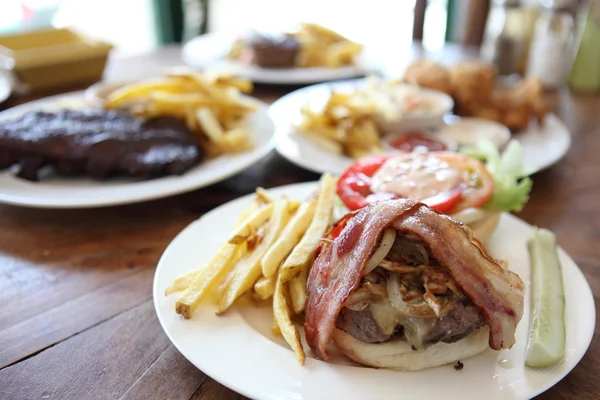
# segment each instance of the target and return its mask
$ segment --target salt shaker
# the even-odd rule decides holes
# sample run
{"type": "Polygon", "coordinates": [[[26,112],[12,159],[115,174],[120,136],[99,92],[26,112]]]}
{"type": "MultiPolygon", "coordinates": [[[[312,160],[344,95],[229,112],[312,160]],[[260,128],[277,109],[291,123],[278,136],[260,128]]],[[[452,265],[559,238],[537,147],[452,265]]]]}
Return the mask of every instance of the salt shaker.
{"type": "Polygon", "coordinates": [[[570,11],[573,6],[572,0],[541,0],[542,12],[536,23],[533,39],[530,50],[527,66],[526,76],[539,78],[546,89],[552,89],[557,88],[565,82],[566,72],[570,57],[567,52],[572,41],[574,21],[570,11]]]}

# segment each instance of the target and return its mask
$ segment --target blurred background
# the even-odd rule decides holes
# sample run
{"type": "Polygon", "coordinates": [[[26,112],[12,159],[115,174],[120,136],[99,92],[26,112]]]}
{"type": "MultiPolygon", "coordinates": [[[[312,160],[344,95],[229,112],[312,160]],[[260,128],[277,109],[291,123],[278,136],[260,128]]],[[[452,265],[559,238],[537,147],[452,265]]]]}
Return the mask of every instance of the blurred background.
{"type": "MultiPolygon", "coordinates": [[[[600,7],[588,12],[599,1],[573,0],[372,0],[368,2],[339,0],[125,0],[1,0],[0,5],[0,37],[49,28],[67,28],[114,46],[110,56],[132,56],[151,52],[158,47],[187,41],[204,33],[241,34],[251,28],[267,31],[288,31],[302,22],[312,22],[328,27],[357,42],[364,44],[370,58],[379,62],[380,70],[401,71],[417,42],[424,51],[434,53],[449,45],[456,44],[474,49],[472,53],[497,66],[501,75],[543,75],[550,65],[560,64],[559,73],[562,78],[573,68],[583,83],[576,86],[586,89],[600,90],[600,51],[594,43],[600,40],[600,7]]],[[[40,37],[27,39],[39,45],[40,37]]],[[[4,68],[11,70],[10,60],[4,63],[4,68]]],[[[3,54],[0,47],[0,62],[3,54]]]]}
{"type": "Polygon", "coordinates": [[[185,40],[204,32],[222,32],[241,31],[251,27],[258,27],[262,29],[285,30],[300,22],[307,21],[319,23],[374,48],[386,38],[394,42],[394,46],[400,49],[411,45],[415,16],[415,7],[423,16],[422,38],[424,47],[433,50],[441,48],[453,36],[464,36],[469,32],[449,32],[449,25],[465,25],[458,21],[452,21],[451,17],[472,8],[474,13],[484,17],[488,7],[485,0],[432,0],[425,2],[410,0],[372,0],[368,2],[337,0],[314,0],[292,1],[268,0],[43,0],[1,0],[0,5],[0,35],[48,27],[71,27],[91,36],[103,39],[115,45],[115,53],[131,55],[147,52],[163,44],[185,40]]]}

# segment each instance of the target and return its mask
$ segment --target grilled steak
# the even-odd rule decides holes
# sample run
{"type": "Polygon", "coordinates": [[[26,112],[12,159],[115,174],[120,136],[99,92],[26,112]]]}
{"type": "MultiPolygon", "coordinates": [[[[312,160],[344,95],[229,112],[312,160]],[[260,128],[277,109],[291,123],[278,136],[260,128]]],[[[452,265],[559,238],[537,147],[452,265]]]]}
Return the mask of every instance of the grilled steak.
{"type": "Polygon", "coordinates": [[[296,57],[300,49],[300,43],[296,38],[290,35],[286,35],[279,37],[275,37],[258,34],[256,34],[249,42],[254,54],[254,62],[259,66],[265,68],[290,68],[295,66],[296,57]]]}
{"type": "Polygon", "coordinates": [[[203,154],[200,144],[182,121],[168,117],[146,120],[132,116],[125,112],[96,109],[68,110],[53,112],[30,112],[17,119],[0,121],[0,168],[6,168],[15,164],[19,165],[18,176],[30,180],[37,180],[39,170],[50,165],[59,175],[88,175],[97,179],[104,179],[116,175],[146,178],[183,173],[201,161],[203,154]]]}

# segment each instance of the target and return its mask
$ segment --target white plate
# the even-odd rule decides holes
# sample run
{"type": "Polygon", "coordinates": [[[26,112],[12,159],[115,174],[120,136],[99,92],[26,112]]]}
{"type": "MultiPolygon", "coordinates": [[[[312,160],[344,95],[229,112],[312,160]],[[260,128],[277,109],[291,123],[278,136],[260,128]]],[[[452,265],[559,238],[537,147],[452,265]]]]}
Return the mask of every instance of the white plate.
{"type": "Polygon", "coordinates": [[[0,72],[0,103],[2,103],[9,98],[12,91],[11,82],[9,78],[6,74],[1,71],[0,72]]]}
{"type": "MultiPolygon", "coordinates": [[[[226,386],[250,398],[268,400],[333,399],[357,400],[368,399],[519,399],[530,398],[546,390],[563,378],[582,358],[591,341],[595,325],[594,301],[588,283],[572,259],[561,249],[559,254],[562,265],[566,296],[567,347],[564,359],[552,367],[544,369],[530,369],[523,365],[529,316],[529,296],[525,296],[525,313],[517,331],[517,344],[509,351],[496,352],[489,350],[464,362],[464,369],[458,373],[451,365],[417,372],[402,372],[323,362],[309,357],[302,368],[286,344],[271,334],[271,308],[237,307],[218,318],[211,306],[201,306],[190,320],[184,320],[173,311],[177,295],[165,297],[164,292],[174,278],[208,262],[233,227],[238,214],[250,204],[250,195],[218,207],[190,225],[174,239],[161,258],[156,271],[153,288],[154,302],[159,321],[170,339],[184,356],[205,373],[226,386]]],[[[493,256],[507,258],[512,269],[520,275],[526,285],[530,285],[530,271],[525,241],[532,236],[532,226],[506,213],[502,218],[497,232],[492,237],[488,247],[493,256]]],[[[306,183],[280,187],[272,190],[275,195],[285,195],[292,199],[301,199],[311,193],[317,183],[306,183]]]]}
{"type": "Polygon", "coordinates": [[[186,64],[195,68],[203,69],[207,68],[227,71],[251,80],[257,83],[274,84],[288,84],[292,85],[309,84],[333,80],[353,78],[365,75],[366,69],[361,62],[356,66],[337,68],[314,67],[308,68],[270,69],[226,59],[225,56],[235,38],[231,35],[217,34],[212,33],[196,37],[185,44],[182,51],[182,59],[186,64]]]}
{"type": "MultiPolygon", "coordinates": [[[[339,82],[324,83],[297,90],[279,99],[270,107],[270,114],[275,124],[276,129],[277,143],[276,149],[280,154],[292,162],[304,168],[318,173],[329,172],[339,174],[343,172],[354,162],[352,158],[332,153],[324,149],[296,130],[293,126],[301,122],[300,108],[308,103],[316,105],[325,103],[332,89],[339,91],[348,91],[365,81],[359,79],[339,82]]],[[[555,114],[548,114],[543,125],[539,127],[535,123],[527,130],[513,135],[524,147],[525,167],[527,171],[537,172],[558,162],[566,153],[570,147],[571,137],[567,127],[555,114]]]]}
{"type": "MultiPolygon", "coordinates": [[[[247,152],[225,155],[203,161],[198,165],[180,176],[175,175],[150,180],[114,179],[103,181],[97,181],[87,178],[71,178],[53,177],[36,182],[32,182],[17,178],[8,170],[0,171],[0,202],[24,206],[46,208],[74,208],[97,207],[131,203],[160,198],[193,190],[221,181],[241,171],[261,159],[272,150],[274,143],[274,128],[264,103],[260,103],[260,110],[249,117],[249,125],[255,136],[255,148],[247,152]]],[[[0,112],[0,120],[13,118],[33,110],[82,106],[84,97],[83,92],[75,92],[34,101],[0,112]]]]}

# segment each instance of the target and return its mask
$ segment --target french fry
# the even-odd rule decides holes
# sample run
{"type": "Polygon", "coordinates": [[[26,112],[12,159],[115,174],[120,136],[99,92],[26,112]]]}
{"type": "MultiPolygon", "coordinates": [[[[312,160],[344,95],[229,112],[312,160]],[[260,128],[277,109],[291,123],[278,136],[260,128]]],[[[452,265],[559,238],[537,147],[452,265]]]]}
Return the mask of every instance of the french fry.
{"type": "Polygon", "coordinates": [[[237,244],[244,242],[253,235],[255,234],[256,230],[268,220],[273,212],[274,204],[268,204],[263,207],[258,209],[248,216],[245,221],[241,222],[228,239],[228,243],[237,244]]]}
{"type": "Polygon", "coordinates": [[[246,129],[241,127],[239,127],[230,130],[224,133],[221,143],[221,147],[228,152],[233,153],[247,150],[252,148],[252,144],[254,135],[246,129]]]}
{"type": "Polygon", "coordinates": [[[299,242],[311,223],[317,205],[316,201],[302,203],[301,205],[281,234],[274,244],[267,251],[262,261],[262,272],[265,277],[270,277],[275,275],[281,264],[299,242]]]}
{"type": "Polygon", "coordinates": [[[382,151],[378,148],[369,147],[353,146],[348,146],[346,152],[353,158],[358,159],[366,156],[380,153],[382,151]]]}
{"type": "MultiPolygon", "coordinates": [[[[375,120],[376,115],[388,116],[397,114],[397,107],[387,98],[378,96],[376,88],[372,90],[369,85],[367,89],[358,89],[353,93],[332,92],[325,106],[318,112],[311,110],[307,105],[301,108],[302,119],[296,127],[302,134],[319,146],[334,154],[343,154],[356,158],[367,155],[380,153],[382,148],[381,143],[381,133],[375,120]]],[[[380,83],[372,83],[372,86],[380,83]]]]}
{"type": "MultiPolygon", "coordinates": [[[[210,264],[200,269],[191,271],[177,278],[165,291],[165,297],[173,293],[186,290],[194,281],[201,271],[209,269],[210,264]]],[[[240,214],[236,223],[236,227],[241,226],[251,214],[257,210],[259,206],[257,202],[253,201],[250,207],[243,210],[240,214]]],[[[220,291],[224,285],[217,286],[218,282],[223,281],[231,270],[231,268],[227,271],[223,271],[220,277],[214,277],[215,281],[211,284],[209,288],[203,290],[207,291],[212,289],[218,298],[222,297],[220,291]]],[[[237,247],[233,254],[231,261],[234,264],[246,250],[245,244],[237,247]]],[[[201,301],[204,295],[200,294],[198,301],[199,303],[201,301]]],[[[205,271],[201,277],[208,275],[205,271]]]]}
{"type": "Polygon", "coordinates": [[[293,350],[297,358],[301,365],[304,365],[306,355],[305,355],[298,330],[291,320],[290,312],[285,293],[285,284],[282,280],[281,274],[279,274],[276,285],[273,301],[273,310],[275,319],[283,337],[293,350]]]}
{"type": "MultiPolygon", "coordinates": [[[[234,278],[235,274],[235,267],[227,272],[221,279],[219,284],[213,289],[213,293],[214,297],[217,301],[217,305],[220,302],[234,278]]],[[[242,257],[240,256],[247,253],[244,250],[243,254],[239,253],[237,259],[238,260],[242,257]]],[[[238,250],[239,252],[239,247],[243,247],[243,245],[238,246],[238,250]]]]}
{"type": "Polygon", "coordinates": [[[320,180],[320,191],[313,220],[301,240],[288,257],[281,268],[281,278],[285,283],[295,276],[308,266],[313,257],[316,249],[329,224],[333,208],[333,204],[335,196],[335,187],[337,180],[332,175],[325,173],[320,180]]]}
{"type": "Polygon", "coordinates": [[[273,296],[275,288],[276,280],[276,276],[268,278],[263,276],[264,277],[259,278],[257,282],[254,285],[254,291],[260,299],[265,300],[273,296]]]}
{"type": "Polygon", "coordinates": [[[271,328],[273,335],[277,336],[281,336],[281,331],[277,322],[275,318],[275,315],[273,315],[272,320],[272,328],[271,328]]]}
{"type": "Polygon", "coordinates": [[[187,288],[181,293],[176,302],[176,313],[182,315],[184,318],[189,319],[193,311],[199,304],[203,298],[214,286],[218,282],[234,267],[234,256],[237,249],[237,245],[225,243],[213,258],[210,263],[200,269],[197,275],[187,288]]]}
{"type": "Polygon", "coordinates": [[[290,298],[292,304],[292,308],[295,314],[301,314],[304,310],[307,297],[307,281],[309,269],[305,267],[299,275],[291,279],[289,283],[290,298]]]}
{"type": "Polygon", "coordinates": [[[124,86],[110,94],[105,102],[105,108],[123,108],[128,110],[132,115],[149,119],[164,116],[169,116],[183,120],[190,131],[196,134],[207,155],[212,158],[225,153],[234,153],[250,150],[254,145],[254,136],[245,123],[248,114],[259,109],[260,104],[255,100],[241,94],[252,91],[252,82],[245,79],[219,73],[197,72],[187,68],[177,68],[169,71],[164,78],[142,81],[124,86]]]}
{"type": "Polygon", "coordinates": [[[343,146],[334,140],[321,136],[317,134],[314,134],[309,131],[305,131],[306,137],[308,138],[319,146],[335,154],[343,154],[343,146]]]}
{"type": "Polygon", "coordinates": [[[255,191],[256,193],[256,199],[261,202],[267,204],[273,203],[275,200],[271,194],[265,189],[261,187],[257,187],[255,191]]]}
{"type": "Polygon", "coordinates": [[[116,90],[109,95],[104,106],[109,109],[116,108],[127,101],[138,98],[142,98],[153,92],[158,91],[170,93],[185,93],[187,90],[180,79],[166,78],[162,78],[158,79],[142,81],[142,82],[130,84],[124,86],[116,90]]]}
{"type": "Polygon", "coordinates": [[[272,245],[289,219],[288,202],[286,199],[279,199],[272,205],[268,205],[264,207],[272,207],[273,211],[266,234],[253,250],[240,259],[235,269],[235,274],[228,288],[220,302],[218,310],[219,315],[231,307],[235,300],[252,287],[262,273],[261,261],[268,248],[272,245]]]}
{"type": "Polygon", "coordinates": [[[348,40],[334,43],[330,46],[326,54],[325,58],[325,62],[327,66],[333,68],[337,68],[341,67],[345,65],[351,64],[355,56],[362,50],[363,46],[357,43],[348,40]]]}
{"type": "Polygon", "coordinates": [[[195,132],[197,132],[199,129],[198,121],[197,121],[194,110],[192,107],[188,107],[185,111],[185,117],[186,125],[190,131],[195,132]]]}
{"type": "Polygon", "coordinates": [[[184,274],[174,280],[171,284],[165,291],[165,296],[178,292],[183,291],[192,283],[194,279],[197,275],[201,269],[197,269],[184,274]]]}
{"type": "Polygon", "coordinates": [[[200,108],[196,109],[195,114],[198,122],[203,131],[211,141],[215,142],[218,145],[222,143],[223,141],[224,130],[223,129],[215,115],[210,109],[205,107],[200,108]]]}
{"type": "Polygon", "coordinates": [[[320,40],[328,43],[332,43],[344,41],[348,41],[348,39],[336,32],[321,25],[316,24],[312,23],[303,23],[300,29],[310,34],[308,35],[314,36],[320,40]]]}
{"type": "Polygon", "coordinates": [[[233,88],[226,88],[224,89],[213,86],[206,86],[204,89],[209,96],[218,104],[222,107],[227,107],[242,111],[256,111],[258,108],[258,104],[256,101],[247,99],[242,97],[237,90],[228,90],[233,88]]]}
{"type": "Polygon", "coordinates": [[[288,204],[288,210],[289,210],[291,214],[295,213],[303,203],[303,202],[295,200],[290,200],[288,204]]]}
{"type": "Polygon", "coordinates": [[[192,70],[186,67],[178,67],[167,71],[165,75],[169,77],[181,78],[186,79],[201,89],[207,85],[226,86],[224,87],[230,86],[234,87],[245,93],[251,92],[253,87],[252,81],[231,75],[203,73],[203,74],[192,70]]]}
{"type": "Polygon", "coordinates": [[[148,94],[148,101],[154,104],[158,107],[172,108],[175,107],[210,107],[215,102],[207,95],[200,93],[190,93],[172,94],[160,91],[156,91],[148,94]]]}

